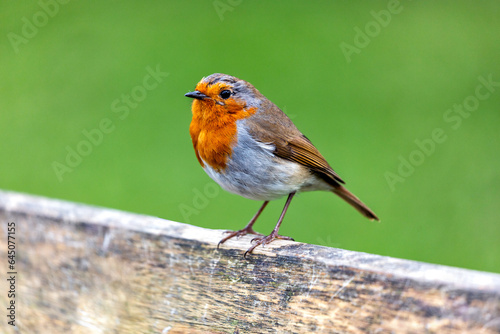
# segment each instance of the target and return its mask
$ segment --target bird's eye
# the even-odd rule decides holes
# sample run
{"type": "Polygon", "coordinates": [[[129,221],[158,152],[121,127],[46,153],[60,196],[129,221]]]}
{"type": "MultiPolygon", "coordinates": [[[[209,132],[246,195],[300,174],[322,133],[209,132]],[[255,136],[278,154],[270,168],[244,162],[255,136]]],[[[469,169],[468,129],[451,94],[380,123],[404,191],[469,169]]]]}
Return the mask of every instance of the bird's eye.
{"type": "Polygon", "coordinates": [[[221,98],[225,100],[226,99],[228,99],[231,95],[231,91],[229,90],[224,90],[219,94],[221,98]]]}

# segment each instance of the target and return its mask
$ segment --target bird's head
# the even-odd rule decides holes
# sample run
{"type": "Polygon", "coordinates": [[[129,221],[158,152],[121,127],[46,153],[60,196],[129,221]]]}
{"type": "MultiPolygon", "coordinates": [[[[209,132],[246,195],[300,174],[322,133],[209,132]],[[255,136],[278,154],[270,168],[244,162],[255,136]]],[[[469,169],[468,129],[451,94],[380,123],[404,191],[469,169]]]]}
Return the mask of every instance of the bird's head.
{"type": "Polygon", "coordinates": [[[232,119],[239,119],[247,117],[256,111],[260,104],[262,95],[248,82],[226,74],[216,73],[202,79],[196,86],[195,90],[184,95],[194,99],[192,107],[193,115],[201,117],[205,119],[212,119],[216,118],[221,120],[229,116],[232,119]]]}

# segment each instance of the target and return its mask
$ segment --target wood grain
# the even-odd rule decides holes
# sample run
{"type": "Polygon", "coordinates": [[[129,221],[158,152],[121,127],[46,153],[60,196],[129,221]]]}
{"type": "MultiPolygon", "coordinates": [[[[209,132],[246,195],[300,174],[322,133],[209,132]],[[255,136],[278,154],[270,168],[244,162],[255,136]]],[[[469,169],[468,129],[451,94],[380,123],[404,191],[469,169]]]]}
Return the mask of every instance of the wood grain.
{"type": "MultiPolygon", "coordinates": [[[[215,248],[222,235],[222,231],[210,230],[157,218],[8,192],[0,192],[0,261],[3,275],[6,271],[6,223],[16,222],[18,283],[16,301],[19,307],[16,322],[20,333],[361,333],[500,333],[500,275],[429,264],[281,240],[256,250],[246,261],[241,255],[249,246],[250,236],[228,241],[219,251],[215,248]]],[[[1,320],[0,327],[2,333],[17,333],[5,320],[1,320]]],[[[0,297],[3,305],[7,305],[6,284],[2,278],[0,297]]]]}

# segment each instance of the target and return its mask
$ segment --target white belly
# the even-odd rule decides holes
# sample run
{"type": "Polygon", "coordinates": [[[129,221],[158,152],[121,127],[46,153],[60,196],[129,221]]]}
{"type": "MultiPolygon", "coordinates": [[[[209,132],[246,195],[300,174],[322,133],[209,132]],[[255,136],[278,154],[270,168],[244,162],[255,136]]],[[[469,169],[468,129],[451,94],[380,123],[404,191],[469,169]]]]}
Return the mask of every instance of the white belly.
{"type": "Polygon", "coordinates": [[[273,144],[263,144],[254,140],[242,126],[242,121],[238,121],[237,131],[238,141],[224,171],[218,172],[204,162],[206,173],[224,189],[232,193],[240,195],[246,198],[263,201],[277,199],[293,192],[315,190],[325,190],[329,188],[325,182],[313,175],[304,167],[299,164],[282,159],[273,155],[274,148],[273,144]]]}

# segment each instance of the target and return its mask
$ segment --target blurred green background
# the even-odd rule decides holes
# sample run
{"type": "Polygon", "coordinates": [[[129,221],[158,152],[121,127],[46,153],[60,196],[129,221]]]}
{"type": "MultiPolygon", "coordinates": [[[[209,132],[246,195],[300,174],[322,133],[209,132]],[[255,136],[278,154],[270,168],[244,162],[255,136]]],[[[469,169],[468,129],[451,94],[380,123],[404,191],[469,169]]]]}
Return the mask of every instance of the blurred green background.
{"type": "MultiPolygon", "coordinates": [[[[183,96],[204,76],[220,71],[247,80],[291,116],[296,125],[311,139],[355,194],[380,215],[381,223],[371,223],[342,201],[329,193],[305,193],[294,200],[280,232],[302,242],[500,273],[500,226],[499,222],[500,184],[500,86],[500,2],[412,1],[319,2],[291,1],[227,1],[97,2],[72,1],[62,4],[46,0],[39,3],[28,1],[5,1],[0,4],[2,41],[0,47],[0,188],[130,211],[211,228],[235,230],[244,226],[261,204],[218,190],[196,161],[188,131],[191,100],[183,96]],[[82,150],[88,155],[70,160],[72,167],[66,162],[68,150],[82,150]],[[144,88],[144,78],[158,69],[158,81],[147,79],[149,90],[144,88]],[[435,130],[442,129],[441,142],[429,143],[435,130]],[[471,110],[470,114],[447,111],[455,105],[471,110]],[[99,137],[95,132],[103,121],[108,132],[99,137]],[[95,134],[90,147],[84,131],[95,134]],[[426,142],[427,155],[414,141],[426,142]],[[401,159],[417,166],[401,167],[401,159]],[[494,81],[487,86],[482,81],[494,81]]],[[[259,232],[271,232],[286,199],[271,203],[255,227],[259,232]]]]}

